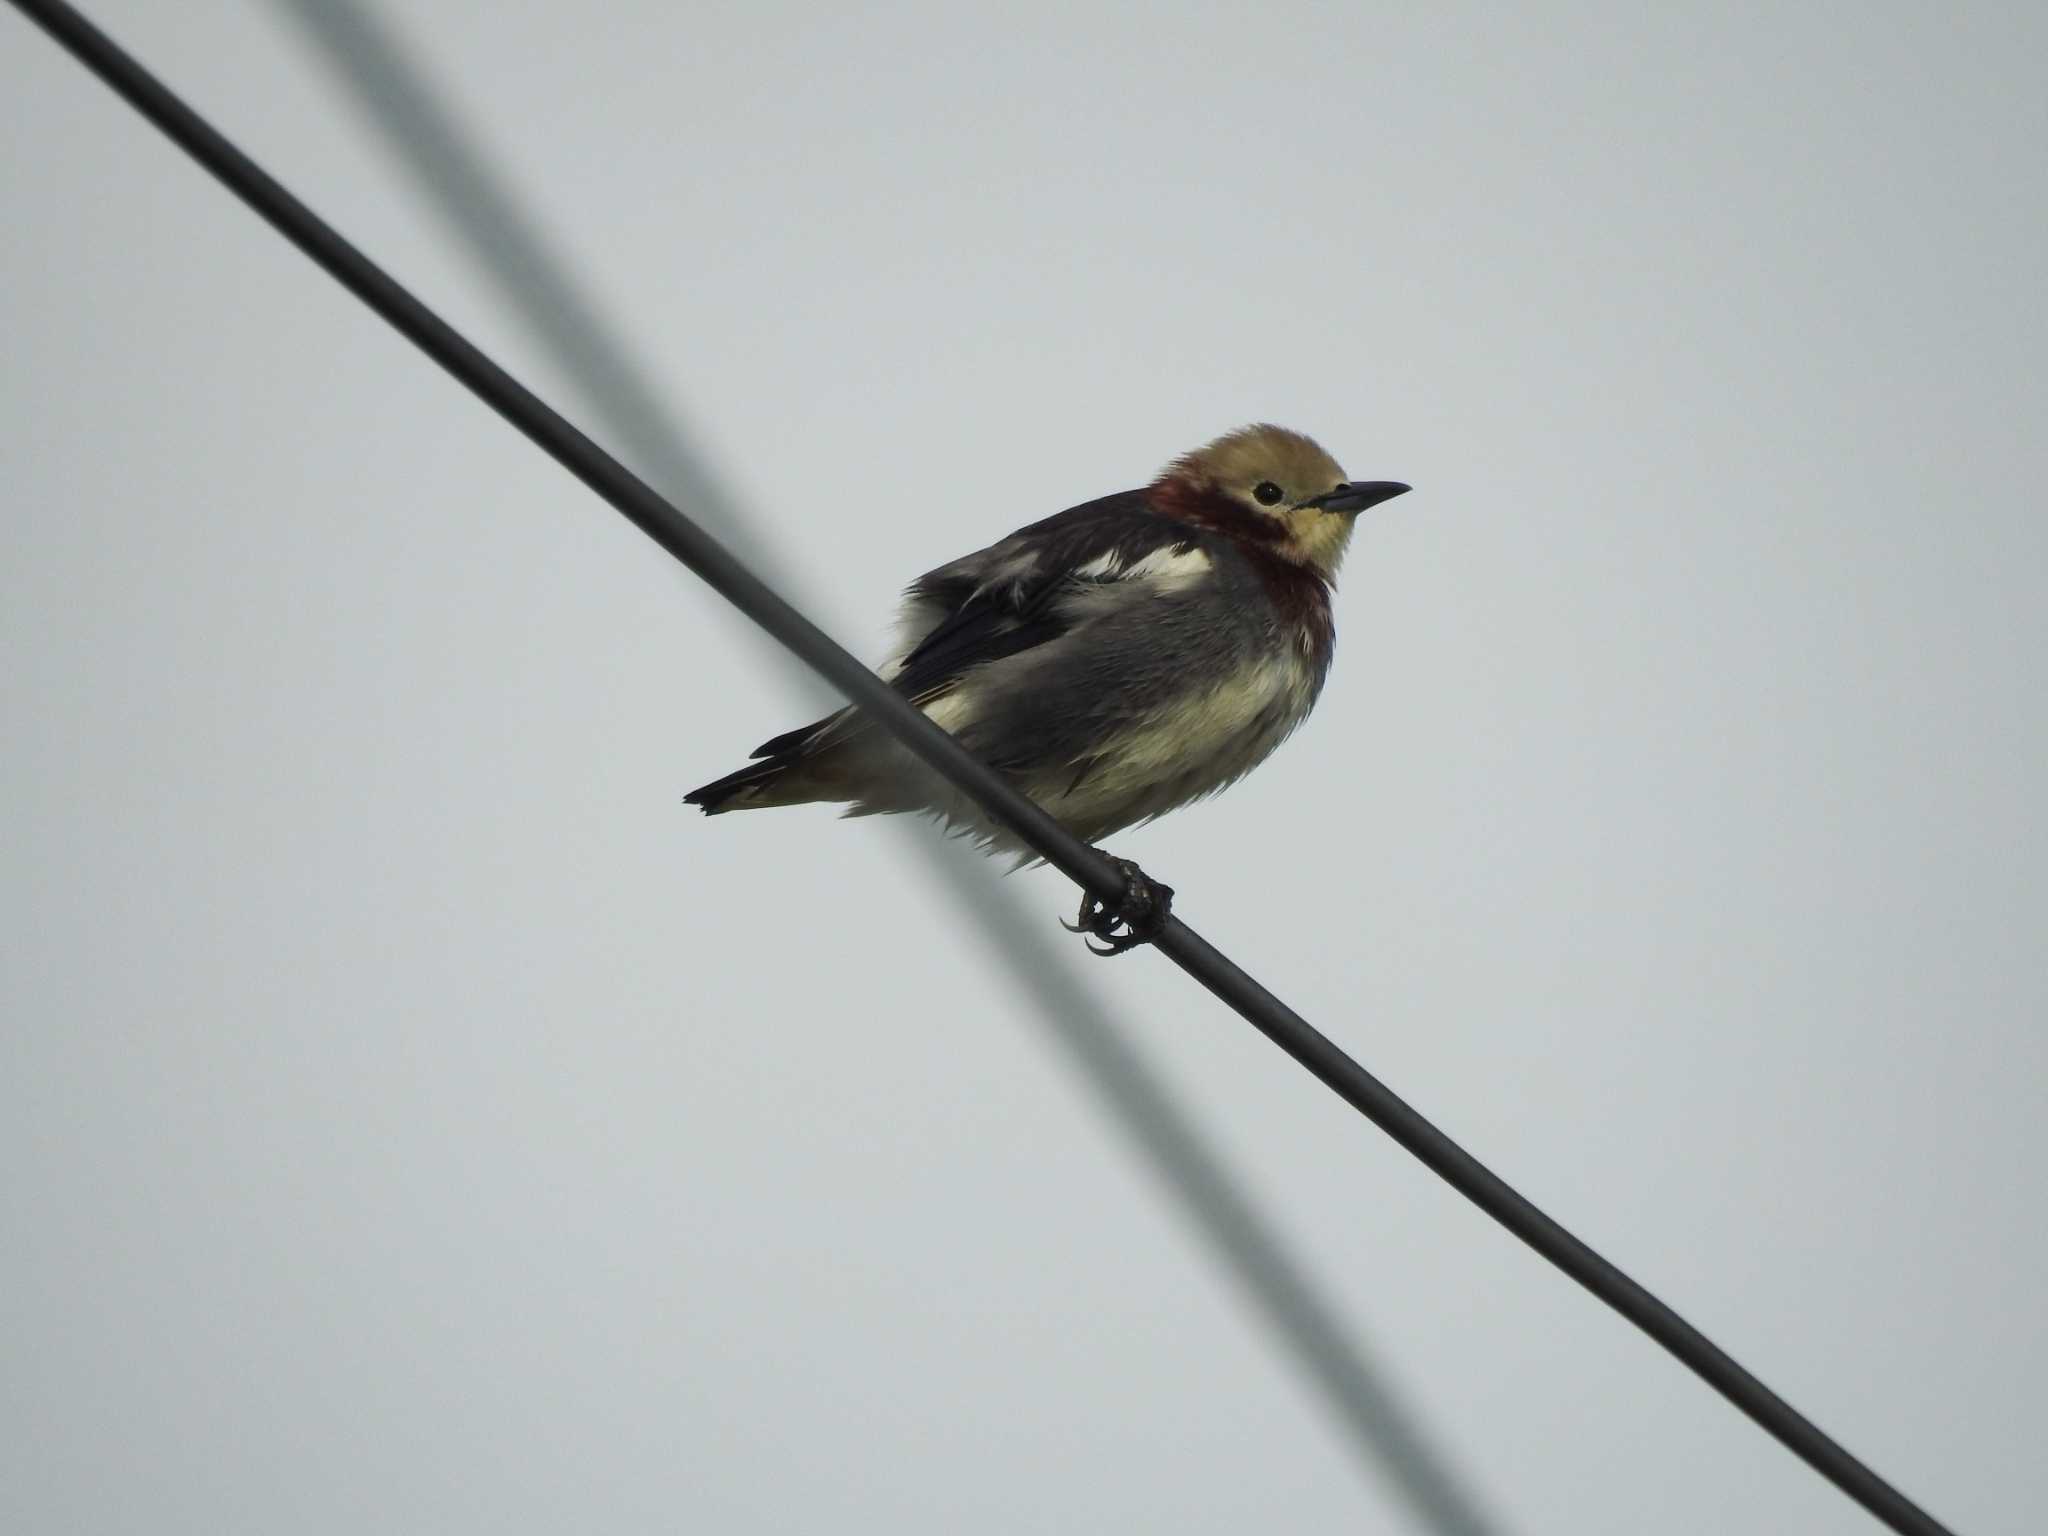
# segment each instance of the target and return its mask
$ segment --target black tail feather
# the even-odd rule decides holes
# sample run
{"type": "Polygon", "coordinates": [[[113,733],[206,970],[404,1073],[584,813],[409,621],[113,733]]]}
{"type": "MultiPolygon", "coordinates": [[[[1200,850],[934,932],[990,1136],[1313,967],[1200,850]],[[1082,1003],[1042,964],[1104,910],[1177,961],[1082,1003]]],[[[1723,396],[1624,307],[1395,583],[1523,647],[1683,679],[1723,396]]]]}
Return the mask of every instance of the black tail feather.
{"type": "Polygon", "coordinates": [[[700,806],[708,816],[736,807],[731,803],[749,789],[768,785],[805,759],[807,749],[824,730],[848,712],[842,711],[775,737],[755,750],[752,755],[757,761],[685,795],[685,803],[700,806]]]}
{"type": "Polygon", "coordinates": [[[684,798],[684,803],[699,806],[706,815],[714,815],[731,808],[729,802],[749,788],[770,782],[791,765],[788,758],[778,758],[768,761],[756,762],[690,792],[684,798]]]}

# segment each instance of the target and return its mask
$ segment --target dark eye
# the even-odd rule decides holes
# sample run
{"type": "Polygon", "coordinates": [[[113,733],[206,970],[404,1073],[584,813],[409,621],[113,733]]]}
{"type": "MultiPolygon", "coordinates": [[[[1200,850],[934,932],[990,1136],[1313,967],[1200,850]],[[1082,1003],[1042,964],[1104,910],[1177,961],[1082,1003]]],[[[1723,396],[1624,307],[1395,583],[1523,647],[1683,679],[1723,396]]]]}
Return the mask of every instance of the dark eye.
{"type": "Polygon", "coordinates": [[[1278,485],[1270,481],[1262,481],[1253,488],[1253,496],[1262,506],[1273,506],[1282,499],[1284,493],[1278,485]]]}

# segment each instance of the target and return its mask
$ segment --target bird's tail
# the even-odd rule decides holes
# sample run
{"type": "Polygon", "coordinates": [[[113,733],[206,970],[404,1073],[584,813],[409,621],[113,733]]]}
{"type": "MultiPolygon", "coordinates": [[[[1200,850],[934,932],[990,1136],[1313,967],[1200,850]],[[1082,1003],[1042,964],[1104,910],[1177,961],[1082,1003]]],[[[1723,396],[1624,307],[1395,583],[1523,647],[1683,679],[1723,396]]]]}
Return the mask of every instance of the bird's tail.
{"type": "Polygon", "coordinates": [[[765,800],[761,797],[785,771],[789,765],[783,762],[756,763],[693,790],[685,796],[685,803],[698,806],[708,815],[780,802],[765,800]]]}
{"type": "Polygon", "coordinates": [[[819,785],[809,782],[810,775],[800,771],[808,762],[810,748],[823,729],[839,717],[834,716],[771,739],[751,755],[759,760],[688,793],[684,803],[698,806],[709,816],[733,810],[804,803],[818,798],[819,785]]]}

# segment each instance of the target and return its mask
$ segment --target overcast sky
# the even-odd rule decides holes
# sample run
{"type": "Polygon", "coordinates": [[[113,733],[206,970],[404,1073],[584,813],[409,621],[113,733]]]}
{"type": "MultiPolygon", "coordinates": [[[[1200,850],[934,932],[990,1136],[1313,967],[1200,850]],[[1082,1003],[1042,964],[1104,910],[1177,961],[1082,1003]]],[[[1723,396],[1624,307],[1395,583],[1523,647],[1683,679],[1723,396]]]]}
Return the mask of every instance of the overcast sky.
{"type": "MultiPolygon", "coordinates": [[[[1179,890],[1183,914],[1476,1152],[1961,1532],[2031,1530],[2048,1500],[2047,1284],[2048,668],[2045,12],[2039,6],[826,6],[378,4],[538,218],[828,630],[874,657],[904,580],[1253,418],[1310,431],[1354,474],[1418,488],[1364,519],[1338,595],[1338,663],[1309,727],[1229,795],[1111,842],[1179,890]]],[[[804,716],[784,666],[723,604],[381,325],[11,11],[0,12],[0,723],[0,1525],[60,1532],[1419,1530],[913,848],[925,829],[807,808],[703,821],[679,797],[804,716]]],[[[1156,955],[1103,963],[1053,947],[1166,1074],[1499,1532],[1869,1532],[1873,1522],[1641,1337],[1509,1238],[1156,955]]],[[[89,12],[274,172],[573,417],[593,408],[275,0],[92,0],[89,12]]],[[[1031,924],[1071,911],[1067,882],[1043,870],[1006,881],[1031,924]]]]}

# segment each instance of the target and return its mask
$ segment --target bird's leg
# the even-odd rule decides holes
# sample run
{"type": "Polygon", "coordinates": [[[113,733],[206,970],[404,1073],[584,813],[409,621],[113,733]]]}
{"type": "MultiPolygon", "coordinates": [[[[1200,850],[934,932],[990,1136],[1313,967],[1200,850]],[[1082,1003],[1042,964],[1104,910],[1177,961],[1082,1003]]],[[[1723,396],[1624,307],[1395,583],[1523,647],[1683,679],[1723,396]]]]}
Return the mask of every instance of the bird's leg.
{"type": "Polygon", "coordinates": [[[1099,956],[1113,956],[1151,941],[1157,936],[1170,913],[1174,889],[1147,876],[1134,862],[1105,854],[1125,878],[1125,892],[1114,906],[1106,905],[1091,894],[1084,893],[1076,923],[1062,923],[1069,931],[1086,935],[1102,943],[1087,942],[1089,950],[1099,956]]]}

